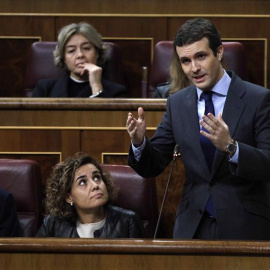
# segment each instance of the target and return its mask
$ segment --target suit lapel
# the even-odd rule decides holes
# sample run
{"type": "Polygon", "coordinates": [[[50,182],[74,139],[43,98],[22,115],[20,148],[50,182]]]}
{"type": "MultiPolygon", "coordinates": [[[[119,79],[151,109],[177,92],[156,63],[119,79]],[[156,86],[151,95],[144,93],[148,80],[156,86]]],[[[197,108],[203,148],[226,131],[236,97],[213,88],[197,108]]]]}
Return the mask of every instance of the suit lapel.
{"type": "Polygon", "coordinates": [[[230,131],[232,138],[234,134],[239,121],[244,110],[246,105],[242,98],[246,91],[243,86],[240,79],[238,78],[233,77],[232,80],[228,93],[224,107],[223,114],[223,119],[228,126],[230,131]]]}
{"type": "MultiPolygon", "coordinates": [[[[245,108],[245,104],[242,99],[242,97],[245,93],[246,91],[243,86],[243,84],[240,78],[238,77],[233,73],[232,75],[232,79],[228,92],[223,111],[222,117],[225,123],[228,125],[231,137],[233,138],[235,131],[240,120],[242,114],[245,108]]],[[[213,165],[212,176],[218,168],[220,164],[225,156],[225,154],[218,150],[217,149],[215,156],[214,163],[213,161],[213,165]]]]}

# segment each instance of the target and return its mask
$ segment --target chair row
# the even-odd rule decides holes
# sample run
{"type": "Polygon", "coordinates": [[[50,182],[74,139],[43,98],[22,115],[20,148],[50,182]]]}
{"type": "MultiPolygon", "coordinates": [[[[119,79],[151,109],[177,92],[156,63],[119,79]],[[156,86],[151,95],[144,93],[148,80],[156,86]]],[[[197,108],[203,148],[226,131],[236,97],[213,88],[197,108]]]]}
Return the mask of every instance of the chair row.
{"type": "MultiPolygon", "coordinates": [[[[13,194],[17,209],[17,215],[25,237],[33,237],[41,224],[44,216],[43,200],[44,198],[44,189],[42,185],[42,178],[39,164],[35,161],[22,159],[0,159],[0,187],[5,190],[13,194]]],[[[157,221],[158,212],[156,188],[155,178],[141,178],[131,167],[124,165],[114,165],[104,164],[103,166],[111,175],[115,185],[119,188],[118,198],[114,205],[137,212],[141,218],[148,238],[153,238],[157,221]]]]}
{"type": "MultiPolygon", "coordinates": [[[[24,84],[25,96],[31,96],[34,87],[39,79],[57,78],[63,75],[63,71],[54,65],[54,61],[53,52],[57,44],[56,42],[47,42],[46,41],[33,43],[30,49],[26,71],[24,84]]],[[[173,41],[160,41],[155,45],[153,61],[151,67],[148,67],[149,75],[143,76],[142,81],[142,97],[153,97],[158,84],[166,82],[169,80],[169,68],[173,51],[173,41]]],[[[224,50],[224,66],[225,68],[233,71],[243,79],[248,81],[248,75],[246,65],[246,58],[244,45],[239,42],[223,42],[224,50]]],[[[104,45],[108,48],[107,53],[107,60],[103,69],[103,77],[109,80],[121,84],[125,84],[125,77],[122,62],[121,48],[114,43],[110,42],[104,42],[104,45]]]]}

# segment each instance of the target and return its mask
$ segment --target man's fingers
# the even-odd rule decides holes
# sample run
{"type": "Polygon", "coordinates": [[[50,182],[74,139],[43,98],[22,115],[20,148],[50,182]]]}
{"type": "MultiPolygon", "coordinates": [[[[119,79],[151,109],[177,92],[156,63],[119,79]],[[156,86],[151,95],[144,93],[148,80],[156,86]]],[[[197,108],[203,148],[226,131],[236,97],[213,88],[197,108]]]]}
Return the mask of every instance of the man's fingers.
{"type": "MultiPolygon", "coordinates": [[[[205,115],[202,116],[201,124],[207,124],[208,126],[213,127],[215,126],[215,120],[214,122],[215,117],[211,118],[210,119],[211,115],[208,116],[207,114],[207,116],[205,115]]],[[[206,127],[204,125],[202,126],[206,127]]]]}
{"type": "Polygon", "coordinates": [[[140,120],[144,120],[144,111],[142,107],[139,107],[138,110],[138,117],[140,120]]]}
{"type": "Polygon", "coordinates": [[[128,115],[126,123],[126,126],[129,126],[132,121],[135,120],[131,112],[129,112],[128,115]]]}
{"type": "Polygon", "coordinates": [[[200,133],[207,138],[210,139],[211,135],[205,131],[201,130],[200,129],[200,133]]]}

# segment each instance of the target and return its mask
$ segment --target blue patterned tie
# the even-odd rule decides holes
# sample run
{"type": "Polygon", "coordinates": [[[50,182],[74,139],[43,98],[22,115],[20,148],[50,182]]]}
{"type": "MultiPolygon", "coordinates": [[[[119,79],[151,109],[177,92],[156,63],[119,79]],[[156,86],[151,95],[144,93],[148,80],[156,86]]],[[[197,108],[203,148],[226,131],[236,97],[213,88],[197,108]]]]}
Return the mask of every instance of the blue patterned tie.
{"type": "MultiPolygon", "coordinates": [[[[216,149],[215,147],[210,140],[202,135],[200,135],[200,141],[202,149],[204,154],[210,171],[211,171],[215,153],[216,149]]],[[[202,92],[201,96],[200,97],[205,100],[205,110],[204,114],[206,115],[209,113],[213,113],[211,114],[215,115],[214,106],[213,107],[212,96],[213,92],[207,92],[209,91],[205,92],[202,92]]],[[[211,195],[210,196],[205,209],[212,217],[215,217],[215,213],[213,205],[213,203],[211,195]]],[[[202,131],[203,130],[209,133],[207,130],[202,127],[202,131]]]]}

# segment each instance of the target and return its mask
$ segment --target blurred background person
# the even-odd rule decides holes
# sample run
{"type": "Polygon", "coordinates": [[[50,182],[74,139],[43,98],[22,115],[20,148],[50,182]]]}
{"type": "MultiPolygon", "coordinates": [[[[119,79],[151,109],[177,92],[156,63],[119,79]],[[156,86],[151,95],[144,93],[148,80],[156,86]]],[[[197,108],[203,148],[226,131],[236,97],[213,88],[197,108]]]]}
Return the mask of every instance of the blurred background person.
{"type": "Polygon", "coordinates": [[[174,51],[170,65],[170,80],[168,81],[157,85],[154,97],[157,98],[167,98],[172,94],[186,87],[191,85],[191,83],[183,71],[183,70],[179,61],[179,59],[174,46],[174,51]]]}
{"type": "Polygon", "coordinates": [[[90,155],[79,153],[74,156],[70,157],[56,165],[46,184],[46,200],[45,200],[47,215],[44,220],[42,225],[36,235],[38,237],[69,237],[74,238],[78,237],[85,238],[141,238],[145,237],[145,232],[140,218],[135,212],[110,205],[117,198],[117,191],[108,173],[90,155]]]}
{"type": "Polygon", "coordinates": [[[109,97],[127,97],[128,94],[124,86],[107,80],[102,77],[102,66],[106,58],[106,50],[103,44],[101,35],[90,24],[83,22],[77,24],[73,23],[66,26],[61,29],[58,36],[57,46],[54,52],[54,60],[56,66],[66,71],[65,75],[57,79],[45,79],[39,80],[33,92],[32,97],[109,97]]]}
{"type": "Polygon", "coordinates": [[[14,198],[12,194],[0,188],[0,237],[19,237],[23,236],[23,233],[18,220],[14,198]]]}

